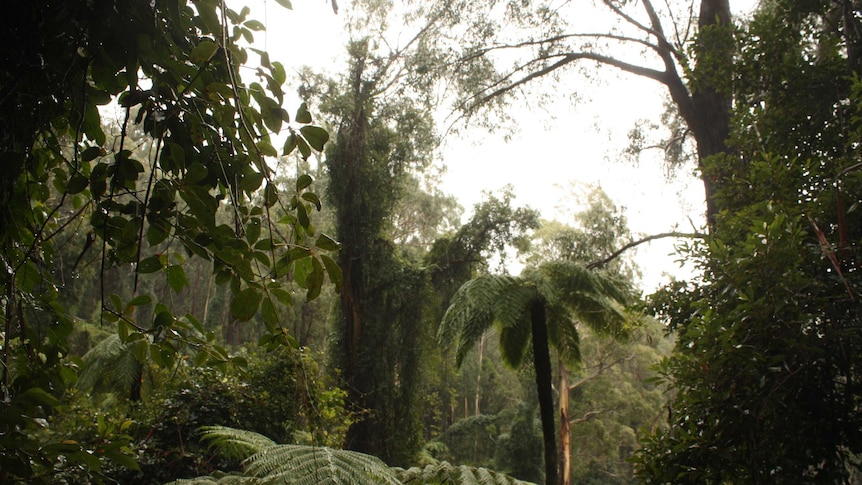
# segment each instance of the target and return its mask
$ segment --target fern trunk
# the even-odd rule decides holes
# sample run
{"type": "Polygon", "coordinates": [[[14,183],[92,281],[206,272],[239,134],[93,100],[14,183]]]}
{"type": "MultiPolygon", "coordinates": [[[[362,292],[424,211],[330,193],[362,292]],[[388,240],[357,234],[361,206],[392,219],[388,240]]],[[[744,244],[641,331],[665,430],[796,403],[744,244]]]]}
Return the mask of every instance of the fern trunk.
{"type": "Polygon", "coordinates": [[[544,447],[545,473],[545,484],[550,485],[558,485],[557,460],[553,395],[552,390],[552,375],[545,305],[543,301],[534,301],[530,306],[532,341],[538,398],[542,427],[544,447]]]}

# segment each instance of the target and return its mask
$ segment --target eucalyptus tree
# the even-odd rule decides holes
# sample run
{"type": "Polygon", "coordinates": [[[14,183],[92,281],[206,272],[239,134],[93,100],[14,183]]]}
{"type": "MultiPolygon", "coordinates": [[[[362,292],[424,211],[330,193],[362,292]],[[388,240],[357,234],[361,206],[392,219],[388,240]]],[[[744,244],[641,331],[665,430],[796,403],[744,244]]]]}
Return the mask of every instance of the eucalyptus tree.
{"type": "Polygon", "coordinates": [[[552,384],[552,368],[549,345],[557,349],[563,362],[574,364],[580,360],[580,347],[576,322],[582,322],[602,333],[620,334],[625,331],[626,317],[623,305],[628,297],[618,281],[590,271],[579,265],[564,261],[552,261],[525,269],[520,277],[501,275],[485,275],[468,281],[454,295],[440,325],[437,338],[445,345],[455,344],[456,363],[460,365],[469,351],[490,328],[495,328],[499,335],[501,357],[507,365],[518,367],[526,360],[528,349],[531,345],[542,426],[546,483],[556,485],[559,478],[552,384]]]}

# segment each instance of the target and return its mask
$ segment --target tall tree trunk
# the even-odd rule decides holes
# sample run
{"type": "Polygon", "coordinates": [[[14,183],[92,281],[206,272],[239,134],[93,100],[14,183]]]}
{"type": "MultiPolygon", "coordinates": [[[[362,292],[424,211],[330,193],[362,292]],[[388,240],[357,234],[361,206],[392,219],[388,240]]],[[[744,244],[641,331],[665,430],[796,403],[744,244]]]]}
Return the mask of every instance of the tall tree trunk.
{"type": "MultiPolygon", "coordinates": [[[[730,114],[732,103],[731,83],[734,48],[729,0],[701,0],[698,22],[698,38],[694,48],[696,64],[692,73],[693,80],[687,87],[673,67],[673,73],[665,83],[668,87],[673,101],[693,134],[697,146],[698,166],[703,171],[705,158],[728,152],[727,142],[730,132],[730,114]]],[[[714,226],[716,216],[721,209],[716,202],[716,182],[710,175],[701,173],[707,208],[707,218],[710,228],[714,226]]],[[[668,51],[665,62],[669,75],[671,70],[671,56],[668,51]]]]}
{"type": "Polygon", "coordinates": [[[545,468],[545,485],[558,485],[557,460],[552,382],[552,374],[546,317],[546,310],[544,302],[537,300],[530,305],[532,340],[537,389],[543,435],[545,468]]]}

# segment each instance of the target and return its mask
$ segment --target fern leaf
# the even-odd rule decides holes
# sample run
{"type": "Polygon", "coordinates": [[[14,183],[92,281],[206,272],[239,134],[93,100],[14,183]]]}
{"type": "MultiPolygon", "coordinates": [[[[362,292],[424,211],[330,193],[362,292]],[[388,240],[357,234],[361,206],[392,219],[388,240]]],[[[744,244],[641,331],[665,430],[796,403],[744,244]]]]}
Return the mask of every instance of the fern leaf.
{"type": "Polygon", "coordinates": [[[232,458],[245,459],[252,455],[268,448],[277,445],[274,441],[260,434],[250,431],[221,426],[208,426],[199,428],[202,434],[202,441],[207,441],[223,455],[232,458]]]}
{"type": "Polygon", "coordinates": [[[315,485],[319,484],[392,485],[401,485],[388,466],[376,457],[356,452],[322,447],[282,444],[266,448],[248,458],[247,462],[247,473],[261,478],[266,484],[315,485]]]}

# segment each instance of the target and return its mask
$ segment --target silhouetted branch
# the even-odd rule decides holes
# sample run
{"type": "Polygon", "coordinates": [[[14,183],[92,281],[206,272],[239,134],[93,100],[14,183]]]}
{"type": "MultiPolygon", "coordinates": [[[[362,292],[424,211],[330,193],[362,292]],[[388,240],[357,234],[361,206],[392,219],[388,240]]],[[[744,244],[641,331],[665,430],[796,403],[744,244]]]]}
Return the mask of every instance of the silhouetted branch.
{"type": "Polygon", "coordinates": [[[672,237],[677,238],[705,238],[707,234],[696,233],[666,232],[658,234],[647,236],[639,240],[628,243],[605,258],[592,262],[587,265],[587,269],[593,269],[601,267],[620,256],[624,252],[628,250],[644,243],[659,239],[672,237]]]}

